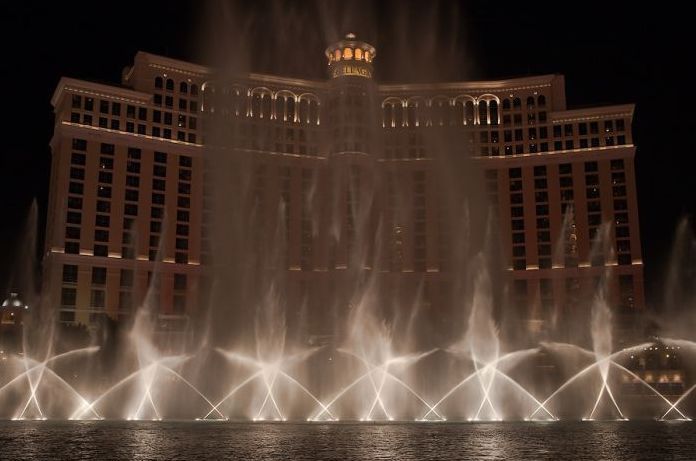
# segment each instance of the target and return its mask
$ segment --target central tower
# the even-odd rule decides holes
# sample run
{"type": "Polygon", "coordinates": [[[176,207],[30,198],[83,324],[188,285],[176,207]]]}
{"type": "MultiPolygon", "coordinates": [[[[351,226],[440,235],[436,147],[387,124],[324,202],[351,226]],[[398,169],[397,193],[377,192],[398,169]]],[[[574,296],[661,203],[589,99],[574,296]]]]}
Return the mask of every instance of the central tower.
{"type": "Polygon", "coordinates": [[[347,34],[344,39],[329,46],[325,53],[328,60],[329,88],[327,111],[329,129],[327,133],[328,141],[331,199],[330,227],[332,237],[329,252],[329,266],[338,269],[371,267],[376,228],[375,183],[379,142],[377,87],[373,79],[373,60],[377,52],[372,45],[356,39],[355,34],[347,34]]]}

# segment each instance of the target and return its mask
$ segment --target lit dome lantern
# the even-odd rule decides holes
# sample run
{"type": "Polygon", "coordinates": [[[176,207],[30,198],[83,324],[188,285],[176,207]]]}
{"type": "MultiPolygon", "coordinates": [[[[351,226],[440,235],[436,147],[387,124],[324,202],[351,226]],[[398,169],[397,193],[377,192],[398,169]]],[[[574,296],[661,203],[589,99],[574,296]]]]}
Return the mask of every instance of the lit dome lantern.
{"type": "Polygon", "coordinates": [[[325,54],[328,60],[329,71],[332,78],[347,76],[352,76],[366,78],[372,78],[372,62],[376,54],[375,48],[371,45],[356,38],[355,34],[350,33],[345,36],[345,39],[331,45],[326,49],[325,54]]]}
{"type": "Polygon", "coordinates": [[[1,306],[4,309],[19,309],[28,310],[29,306],[22,302],[17,293],[11,292],[8,298],[4,300],[1,306]]]}

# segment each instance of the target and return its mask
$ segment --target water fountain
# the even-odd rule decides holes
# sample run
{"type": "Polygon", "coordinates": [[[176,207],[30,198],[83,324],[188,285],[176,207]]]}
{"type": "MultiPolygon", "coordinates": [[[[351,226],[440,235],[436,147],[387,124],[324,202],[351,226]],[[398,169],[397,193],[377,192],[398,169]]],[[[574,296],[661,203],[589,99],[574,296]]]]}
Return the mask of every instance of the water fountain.
{"type": "MultiPolygon", "coordinates": [[[[524,347],[504,335],[501,298],[506,286],[495,252],[495,218],[479,195],[480,172],[454,154],[455,141],[431,132],[424,143],[434,155],[433,167],[450,207],[451,245],[457,312],[448,313],[448,332],[422,321],[423,279],[407,287],[390,283],[384,255],[390,250],[381,237],[388,225],[399,233],[398,221],[408,212],[398,192],[393,215],[376,210],[382,186],[377,179],[377,162],[369,158],[369,142],[349,166],[336,154],[330,167],[334,186],[331,204],[336,205],[339,193],[349,197],[347,207],[334,206],[328,213],[316,204],[317,178],[308,179],[306,231],[314,235],[325,226],[336,247],[344,244],[345,253],[336,257],[333,299],[324,305],[331,340],[317,341],[306,330],[316,312],[303,305],[287,305],[289,278],[286,261],[289,204],[280,199],[273,215],[263,216],[253,185],[255,166],[244,154],[221,147],[234,145],[234,133],[215,117],[210,118],[206,155],[212,164],[211,183],[215,197],[212,230],[217,259],[209,266],[214,278],[194,343],[161,342],[155,331],[156,306],[151,297],[159,280],[155,269],[146,298],[138,307],[133,326],[118,347],[118,362],[112,374],[100,377],[98,364],[105,359],[104,343],[63,351],[51,306],[44,306],[31,278],[37,221],[35,204],[30,213],[25,251],[18,257],[19,295],[13,294],[0,308],[2,319],[16,316],[9,309],[28,310],[23,326],[20,347],[0,351],[0,417],[11,419],[93,419],[160,420],[177,418],[204,421],[303,421],[318,423],[345,421],[375,422],[402,421],[539,421],[647,418],[689,420],[694,413],[693,384],[676,395],[666,395],[630,365],[633,358],[653,349],[690,359],[696,351],[696,343],[665,338],[616,350],[606,284],[613,271],[609,265],[591,297],[589,322],[575,326],[591,341],[578,345],[550,340],[524,347]],[[641,403],[649,400],[654,411],[645,413],[641,403]],[[637,396],[631,383],[647,392],[637,396]],[[470,172],[461,186],[460,171],[470,172]],[[274,243],[258,248],[257,241],[274,243]]],[[[608,224],[598,233],[591,256],[612,257],[608,224]]],[[[249,65],[240,52],[231,70],[223,65],[218,80],[232,79],[249,65]]],[[[364,113],[374,139],[380,134],[374,113],[364,113]]],[[[340,91],[361,91],[371,98],[370,82],[340,91]]],[[[570,207],[563,222],[562,236],[573,227],[570,207]]],[[[682,225],[678,245],[694,246],[682,225]]],[[[681,282],[678,273],[670,275],[670,296],[681,282]]]]}

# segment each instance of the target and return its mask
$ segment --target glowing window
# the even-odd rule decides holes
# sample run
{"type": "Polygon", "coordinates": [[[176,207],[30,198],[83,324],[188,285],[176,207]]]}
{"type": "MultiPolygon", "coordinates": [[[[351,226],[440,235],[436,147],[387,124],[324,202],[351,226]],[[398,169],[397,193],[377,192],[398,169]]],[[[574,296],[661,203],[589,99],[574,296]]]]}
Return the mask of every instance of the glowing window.
{"type": "Polygon", "coordinates": [[[341,57],[341,51],[337,49],[334,53],[336,62],[337,61],[340,61],[341,57]]]}
{"type": "Polygon", "coordinates": [[[355,58],[358,60],[362,60],[363,56],[363,52],[361,48],[360,50],[359,48],[355,50],[355,58]]]}
{"type": "Polygon", "coordinates": [[[353,57],[353,50],[350,48],[345,48],[343,51],[343,58],[346,59],[352,59],[353,57]]]}
{"type": "Polygon", "coordinates": [[[370,52],[369,51],[365,51],[364,54],[364,58],[367,62],[371,62],[372,61],[372,57],[370,52]]]}

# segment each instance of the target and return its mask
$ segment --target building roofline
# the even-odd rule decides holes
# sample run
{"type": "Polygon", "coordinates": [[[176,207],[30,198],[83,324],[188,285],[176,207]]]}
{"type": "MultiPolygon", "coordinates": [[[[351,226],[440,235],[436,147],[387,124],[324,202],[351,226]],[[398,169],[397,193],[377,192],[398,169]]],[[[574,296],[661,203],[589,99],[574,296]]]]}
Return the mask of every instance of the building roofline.
{"type": "Polygon", "coordinates": [[[632,119],[635,108],[635,104],[625,104],[621,105],[613,105],[590,107],[551,112],[549,115],[552,121],[570,121],[597,118],[613,115],[619,115],[624,116],[629,114],[632,119]]]}
{"type": "Polygon", "coordinates": [[[378,85],[379,91],[387,92],[394,91],[415,91],[454,90],[494,91],[499,90],[511,91],[524,89],[550,86],[555,79],[563,78],[562,74],[547,74],[537,76],[514,78],[500,80],[480,81],[447,82],[439,83],[423,83],[411,84],[407,83],[383,84],[378,85]]]}
{"type": "Polygon", "coordinates": [[[56,107],[64,91],[71,91],[95,95],[105,95],[108,97],[138,103],[147,103],[152,95],[145,93],[122,87],[66,77],[61,77],[58,83],[51,99],[52,106],[56,107]]]}
{"type": "MultiPolygon", "coordinates": [[[[197,76],[202,78],[211,77],[215,77],[216,70],[213,67],[205,66],[150,53],[142,51],[137,51],[135,58],[135,62],[142,61],[153,67],[180,73],[197,76]]],[[[265,83],[273,83],[281,85],[287,85],[311,88],[323,88],[327,85],[325,81],[317,80],[311,80],[265,74],[255,73],[251,72],[238,75],[237,78],[253,80],[265,83]]]]}
{"type": "Polygon", "coordinates": [[[196,74],[202,77],[210,74],[214,71],[210,67],[185,61],[167,57],[143,51],[138,51],[135,56],[134,62],[143,61],[158,66],[185,73],[191,73],[196,74]]]}

